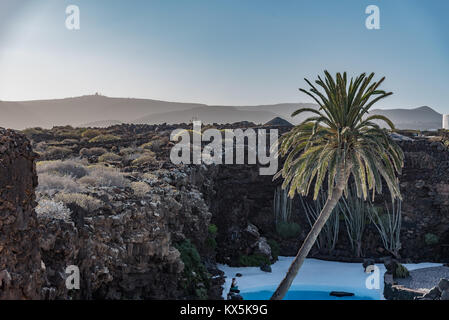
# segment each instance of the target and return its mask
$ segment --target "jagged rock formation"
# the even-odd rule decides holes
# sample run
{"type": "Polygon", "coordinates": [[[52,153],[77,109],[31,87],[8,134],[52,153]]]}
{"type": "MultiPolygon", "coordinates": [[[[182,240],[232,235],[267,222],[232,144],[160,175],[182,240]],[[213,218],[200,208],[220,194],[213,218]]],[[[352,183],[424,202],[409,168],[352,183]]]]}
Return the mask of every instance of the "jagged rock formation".
{"type": "MultiPolygon", "coordinates": [[[[198,298],[191,294],[197,287],[205,297],[218,299],[221,295],[221,278],[205,279],[189,278],[190,284],[185,281],[184,264],[176,244],[188,240],[197,248],[204,260],[211,260],[206,271],[220,275],[213,264],[215,251],[206,246],[211,215],[201,193],[193,183],[200,181],[203,188],[208,184],[203,174],[197,174],[202,168],[159,169],[143,182],[151,186],[150,190],[144,197],[138,196],[130,188],[92,188],[89,196],[101,200],[102,205],[96,209],[88,211],[75,204],[69,204],[70,216],[35,213],[35,190],[37,179],[34,162],[35,156],[28,141],[25,137],[14,132],[0,129],[0,299],[165,299],[198,298]],[[76,265],[80,271],[80,290],[68,290],[66,286],[66,267],[76,265]]],[[[128,179],[136,179],[131,174],[128,179]]]]}
{"type": "MultiPolygon", "coordinates": [[[[402,207],[401,258],[406,261],[449,261],[449,150],[442,141],[417,140],[411,141],[398,141],[405,153],[405,165],[400,179],[403,198],[402,207]]],[[[299,237],[292,239],[282,239],[276,232],[272,208],[274,190],[281,181],[271,181],[271,177],[258,175],[258,166],[240,165],[220,166],[214,176],[214,195],[209,197],[205,191],[206,198],[212,198],[210,207],[213,214],[212,220],[218,227],[219,232],[218,239],[218,256],[221,262],[238,264],[238,255],[247,254],[250,247],[244,233],[249,223],[255,224],[262,236],[275,240],[279,243],[282,255],[295,255],[298,249],[308,232],[308,222],[297,200],[293,201],[292,220],[302,226],[299,237]]],[[[381,258],[390,254],[383,247],[378,231],[370,224],[365,231],[363,247],[364,257],[381,258]]],[[[344,225],[341,225],[339,238],[336,249],[332,252],[322,252],[316,249],[310,255],[321,258],[331,258],[347,261],[355,261],[351,251],[344,225]]],[[[389,201],[388,195],[376,198],[380,206],[389,201]]]]}
{"type": "MultiPolygon", "coordinates": [[[[209,279],[209,284],[183,263],[179,244],[189,241],[198,251],[198,255],[209,273],[216,274],[215,260],[239,266],[241,256],[261,255],[266,258],[274,256],[271,240],[277,241],[281,255],[294,255],[308,232],[308,222],[297,200],[293,201],[292,218],[301,228],[299,235],[288,239],[281,237],[277,232],[272,208],[274,191],[281,181],[272,181],[272,176],[261,176],[257,165],[179,166],[172,164],[168,158],[170,147],[167,137],[176,126],[121,125],[104,130],[121,138],[115,142],[93,142],[83,137],[77,128],[59,128],[31,133],[34,146],[42,145],[43,154],[51,148],[64,146],[68,150],[64,158],[82,157],[91,164],[98,164],[98,156],[83,156],[83,148],[101,148],[116,155],[127,149],[135,149],[142,144],[161,139],[166,144],[153,150],[157,160],[135,166],[132,158],[121,157],[121,161],[106,164],[120,169],[129,181],[142,182],[151,188],[144,197],[136,196],[130,188],[98,187],[87,188],[85,194],[101,201],[103,205],[90,212],[72,203],[69,207],[72,216],[68,218],[34,214],[34,188],[37,183],[35,169],[33,165],[34,155],[24,137],[11,131],[0,131],[0,298],[89,299],[152,299],[214,297],[221,297],[220,277],[209,279]],[[70,265],[78,265],[81,275],[81,290],[67,290],[65,268],[70,265]],[[209,239],[210,222],[219,227],[215,243],[209,239]],[[142,179],[145,173],[153,177],[142,179]]],[[[449,152],[442,141],[415,140],[417,141],[399,141],[405,153],[405,168],[400,178],[403,197],[402,259],[417,261],[441,261],[448,259],[449,235],[449,152]]],[[[365,257],[379,258],[389,254],[382,247],[381,239],[373,226],[367,226],[362,250],[365,257]]],[[[312,256],[347,260],[353,258],[344,226],[340,226],[339,242],[333,253],[313,251],[312,256]]],[[[244,123],[219,128],[244,127],[244,123]]],[[[281,133],[289,127],[278,127],[281,133]]],[[[189,130],[189,124],[180,126],[189,130]]]]}
{"type": "MultiPolygon", "coordinates": [[[[153,180],[150,194],[143,200],[135,198],[132,194],[116,190],[112,192],[103,191],[97,194],[97,198],[102,198],[107,205],[90,214],[76,205],[71,205],[72,213],[71,221],[59,220],[48,217],[39,217],[39,226],[42,234],[41,243],[42,257],[45,264],[48,281],[43,291],[45,299],[66,299],[70,297],[78,299],[179,299],[188,295],[180,286],[184,265],[174,244],[189,238],[199,249],[203,249],[211,216],[200,192],[190,185],[188,174],[179,170],[161,170],[154,174],[158,178],[153,180]],[[81,280],[81,288],[80,292],[68,291],[65,287],[65,267],[73,264],[80,268],[81,280]]],[[[202,253],[207,254],[205,248],[202,253]]]]}
{"type": "Polygon", "coordinates": [[[0,299],[39,299],[42,280],[41,259],[39,248],[38,224],[34,210],[35,202],[34,188],[37,184],[34,163],[35,156],[27,139],[22,135],[18,134],[11,130],[0,129],[0,264],[0,299]]]}

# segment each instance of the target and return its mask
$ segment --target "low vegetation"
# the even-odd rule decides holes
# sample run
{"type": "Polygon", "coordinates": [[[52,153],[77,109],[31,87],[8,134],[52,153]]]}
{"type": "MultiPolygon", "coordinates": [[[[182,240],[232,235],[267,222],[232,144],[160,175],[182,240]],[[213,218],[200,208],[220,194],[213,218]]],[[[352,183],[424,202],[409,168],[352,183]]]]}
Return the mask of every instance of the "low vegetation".
{"type": "Polygon", "coordinates": [[[131,184],[131,188],[133,189],[134,194],[138,196],[139,197],[144,197],[150,192],[151,188],[147,183],[140,181],[136,182],[132,182],[131,184]]]}
{"type": "Polygon", "coordinates": [[[120,140],[120,137],[110,134],[104,134],[100,135],[99,135],[89,140],[89,143],[106,143],[115,142],[120,140]]]}
{"type": "Polygon", "coordinates": [[[289,239],[296,238],[300,235],[301,231],[301,228],[299,224],[292,222],[278,222],[276,226],[276,231],[279,236],[284,239],[289,239]]]}
{"type": "Polygon", "coordinates": [[[57,202],[52,200],[42,199],[41,199],[35,209],[37,215],[39,216],[58,219],[68,221],[70,218],[71,211],[65,206],[63,202],[57,202]]]}
{"type": "Polygon", "coordinates": [[[270,265],[271,263],[268,257],[264,255],[255,253],[256,254],[248,255],[241,255],[239,259],[239,263],[241,266],[248,267],[259,267],[265,265],[270,265]]]}
{"type": "Polygon", "coordinates": [[[89,212],[93,212],[101,208],[104,204],[103,202],[91,196],[85,194],[77,193],[58,193],[54,198],[56,202],[61,202],[66,205],[71,204],[75,204],[89,212]]]}
{"type": "Polygon", "coordinates": [[[399,263],[398,263],[395,271],[394,272],[394,277],[399,278],[405,278],[409,277],[410,274],[408,269],[403,265],[399,263]]]}
{"type": "Polygon", "coordinates": [[[203,263],[196,247],[188,239],[182,242],[175,245],[176,249],[180,252],[182,260],[184,264],[183,277],[182,285],[184,289],[188,291],[193,297],[200,299],[207,299],[207,289],[209,286],[209,275],[203,263]]]}

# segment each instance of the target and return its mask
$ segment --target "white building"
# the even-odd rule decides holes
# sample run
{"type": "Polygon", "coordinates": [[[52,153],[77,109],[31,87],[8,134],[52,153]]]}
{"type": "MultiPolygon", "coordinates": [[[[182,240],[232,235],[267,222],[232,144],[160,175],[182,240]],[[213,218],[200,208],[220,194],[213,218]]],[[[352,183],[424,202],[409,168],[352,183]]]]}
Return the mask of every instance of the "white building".
{"type": "Polygon", "coordinates": [[[442,125],[443,129],[449,129],[449,114],[445,114],[444,116],[443,114],[443,121],[442,125]]]}

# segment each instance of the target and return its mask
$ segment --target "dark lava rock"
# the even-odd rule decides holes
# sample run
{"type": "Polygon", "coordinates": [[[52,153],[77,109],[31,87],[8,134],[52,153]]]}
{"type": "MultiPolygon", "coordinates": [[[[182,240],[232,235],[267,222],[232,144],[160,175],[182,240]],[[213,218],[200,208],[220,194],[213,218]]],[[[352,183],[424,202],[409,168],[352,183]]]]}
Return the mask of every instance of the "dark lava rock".
{"type": "Polygon", "coordinates": [[[266,264],[265,264],[261,266],[260,269],[262,271],[270,273],[272,272],[272,269],[270,265],[266,264]]]}
{"type": "Polygon", "coordinates": [[[425,300],[438,300],[441,294],[441,291],[437,288],[439,287],[434,287],[426,294],[422,297],[424,301],[425,300]]]}
{"type": "Polygon", "coordinates": [[[338,297],[345,297],[354,296],[354,293],[344,292],[337,291],[333,291],[328,295],[338,297]]]}
{"type": "Polygon", "coordinates": [[[35,194],[34,190],[37,185],[37,179],[34,161],[36,156],[33,152],[30,144],[26,137],[13,131],[0,128],[0,264],[0,300],[15,299],[39,299],[41,287],[44,280],[39,247],[39,235],[37,218],[34,210],[35,200],[35,194]]]}
{"type": "Polygon", "coordinates": [[[371,265],[375,265],[375,261],[372,259],[364,259],[363,264],[364,271],[366,272],[367,267],[371,265]]]}
{"type": "Polygon", "coordinates": [[[394,276],[398,265],[398,261],[390,257],[388,257],[384,259],[384,264],[388,274],[393,274],[394,276]]]}
{"type": "Polygon", "coordinates": [[[438,285],[439,290],[442,292],[446,290],[449,290],[449,279],[441,279],[438,285]]]}

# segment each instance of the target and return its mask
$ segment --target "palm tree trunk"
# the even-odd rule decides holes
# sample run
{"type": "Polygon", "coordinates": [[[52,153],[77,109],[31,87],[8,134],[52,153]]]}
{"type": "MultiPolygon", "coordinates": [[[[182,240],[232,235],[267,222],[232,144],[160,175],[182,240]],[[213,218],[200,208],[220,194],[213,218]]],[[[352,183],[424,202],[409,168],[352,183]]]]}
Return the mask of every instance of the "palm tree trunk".
{"type": "MultiPolygon", "coordinates": [[[[344,178],[344,183],[337,183],[333,190],[332,195],[326,202],[319,216],[303,243],[289,269],[286,275],[272,296],[270,300],[282,300],[289,289],[293,281],[315,242],[319,234],[326,223],[337,203],[342,196],[345,185],[347,181],[347,177],[344,178]]],[[[341,175],[346,177],[346,173],[341,175]]]]}

